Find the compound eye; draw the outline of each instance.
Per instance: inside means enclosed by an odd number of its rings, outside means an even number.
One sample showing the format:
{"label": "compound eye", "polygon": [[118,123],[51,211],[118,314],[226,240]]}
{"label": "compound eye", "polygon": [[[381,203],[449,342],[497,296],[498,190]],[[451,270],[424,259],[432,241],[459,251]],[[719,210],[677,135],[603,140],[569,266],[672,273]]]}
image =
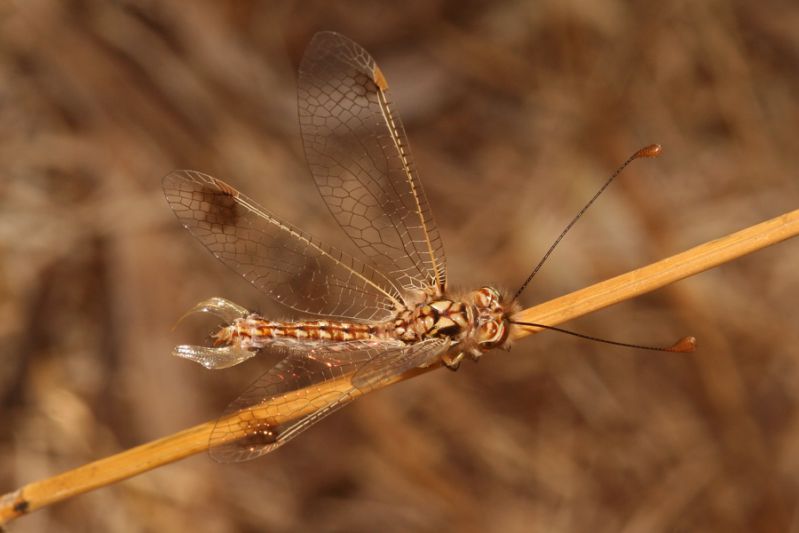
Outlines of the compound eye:
{"label": "compound eye", "polygon": [[479,343],[482,345],[489,345],[498,342],[502,337],[502,332],[504,328],[501,328],[497,321],[491,319],[480,326],[480,339]]}
{"label": "compound eye", "polygon": [[487,291],[490,293],[491,297],[491,299],[490,297],[492,303],[496,303],[499,301],[500,297],[499,291],[495,289],[492,287],[486,287]]}
{"label": "compound eye", "polygon": [[499,298],[499,294],[497,290],[491,287],[482,287],[478,292],[478,303],[481,307],[486,308],[491,308],[495,306],[498,302]]}

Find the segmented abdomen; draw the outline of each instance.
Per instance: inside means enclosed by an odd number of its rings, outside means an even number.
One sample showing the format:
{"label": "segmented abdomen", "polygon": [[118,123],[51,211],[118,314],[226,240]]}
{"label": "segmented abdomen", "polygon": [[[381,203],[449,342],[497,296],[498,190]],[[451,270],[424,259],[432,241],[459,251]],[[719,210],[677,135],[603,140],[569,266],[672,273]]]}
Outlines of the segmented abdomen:
{"label": "segmented abdomen", "polygon": [[378,325],[322,320],[286,322],[267,320],[257,315],[251,315],[245,318],[236,319],[233,323],[219,331],[214,337],[215,345],[238,345],[245,349],[259,349],[268,345],[275,346],[300,343],[309,345],[327,343],[338,343],[363,340],[379,340],[387,338],[385,326]]}

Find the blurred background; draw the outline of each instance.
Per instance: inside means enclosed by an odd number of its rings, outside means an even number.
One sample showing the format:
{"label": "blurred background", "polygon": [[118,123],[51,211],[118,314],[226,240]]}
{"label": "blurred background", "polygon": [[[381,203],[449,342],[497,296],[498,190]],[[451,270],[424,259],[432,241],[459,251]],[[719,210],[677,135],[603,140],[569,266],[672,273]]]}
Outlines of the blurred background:
{"label": "blurred background", "polygon": [[[218,373],[168,355],[174,344],[201,340],[211,327],[194,319],[171,331],[180,315],[201,299],[220,295],[277,318],[291,316],[213,258],[178,224],[163,198],[159,179],[175,168],[193,168],[224,178],[280,216],[332,244],[350,246],[320,200],[305,165],[296,114],[296,69],[305,45],[317,30],[334,29],[360,42],[377,59],[389,81],[445,244],[452,283],[465,287],[493,283],[514,291],[562,228],[619,163],[644,144],[662,143],[662,158],[636,162],[577,225],[521,299],[525,307],[588,285],[796,208],[799,203],[799,5],[790,1],[730,2],[508,1],[407,0],[403,2],[118,2],[37,0],[3,3],[0,14],[0,493],[214,418],[267,364],[258,360]],[[222,466],[202,454],[32,514],[9,526],[11,531],[628,531],[798,531],[799,527],[799,365],[797,317],[799,242],[788,242],[565,325],[578,331],[630,342],[665,344],[690,333],[700,340],[695,355],[669,355],[610,347],[549,332],[519,342],[510,353],[495,352],[455,373],[437,371],[363,398],[264,459]]]}

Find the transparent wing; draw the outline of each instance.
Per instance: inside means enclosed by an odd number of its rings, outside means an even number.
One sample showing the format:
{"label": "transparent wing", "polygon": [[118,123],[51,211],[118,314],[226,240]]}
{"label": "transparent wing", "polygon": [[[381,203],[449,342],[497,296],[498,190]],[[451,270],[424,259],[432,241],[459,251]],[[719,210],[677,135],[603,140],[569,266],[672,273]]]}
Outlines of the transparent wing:
{"label": "transparent wing", "polygon": [[310,236],[273,216],[253,201],[222,181],[195,171],[174,171],[163,179],[163,188],[167,201],[181,223],[219,259],[257,287],[287,306],[301,312],[366,321],[381,321],[389,318],[404,305],[399,291],[390,280],[370,266],[334,248],[324,246]]}
{"label": "transparent wing", "polygon": [[408,346],[401,350],[395,350],[372,359],[360,368],[353,377],[352,382],[356,388],[364,392],[380,386],[393,377],[418,367],[426,367],[440,360],[441,355],[445,353],[451,344],[449,340],[438,338],[433,338]]}
{"label": "transparent wing", "polygon": [[[409,368],[399,361],[426,361],[441,353],[441,343],[437,338],[413,345],[405,345],[399,341],[371,342],[363,341],[332,345],[302,354],[292,353],[258,379],[239,397],[230,404],[212,431],[209,446],[210,456],[220,462],[236,462],[250,460],[274,450],[329,414],[349,403],[359,394],[369,390]],[[395,361],[390,365],[376,365],[369,373],[370,379],[357,387],[346,377],[359,374],[359,368],[368,368],[372,363],[384,359]]]}
{"label": "transparent wing", "polygon": [[432,286],[443,292],[446,284],[445,254],[426,196],[411,161],[408,143],[402,123],[390,106],[387,82],[371,56],[357,44],[345,37],[331,32],[316,33],[306,51],[300,67],[298,99],[300,125],[307,159],[320,193],[338,222],[358,247],[378,269],[405,290],[423,290]]}

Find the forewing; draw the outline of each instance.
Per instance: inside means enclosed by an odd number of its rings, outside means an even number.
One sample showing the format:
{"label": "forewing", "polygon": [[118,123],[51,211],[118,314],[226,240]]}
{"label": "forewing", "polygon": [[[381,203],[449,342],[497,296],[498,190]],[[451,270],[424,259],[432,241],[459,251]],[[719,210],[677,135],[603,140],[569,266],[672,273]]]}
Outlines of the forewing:
{"label": "forewing", "polygon": [[345,37],[332,32],[316,33],[306,51],[300,67],[298,101],[300,123],[307,160],[321,195],[343,229],[377,268],[405,290],[423,290],[432,286],[443,292],[446,284],[446,270],[443,246],[426,197],[411,160],[407,138],[399,117],[391,111],[387,82],[372,57],[362,47]]}
{"label": "forewing", "polygon": [[400,293],[390,280],[370,266],[332,247],[326,247],[308,235],[275,217],[225,182],[195,171],[174,171],[163,179],[163,187],[167,201],[182,224],[221,261],[279,302],[300,312],[365,321],[380,321],[388,319],[403,305]]}
{"label": "forewing", "polygon": [[[361,341],[330,345],[302,353],[293,352],[259,378],[239,397],[231,403],[217,423],[212,433],[209,446],[211,456],[219,462],[237,462],[256,458],[277,448],[329,414],[349,403],[360,393],[367,392],[390,377],[388,369],[381,366],[380,378],[362,383],[363,389],[352,384],[352,376],[357,375],[360,368],[368,368],[372,362],[385,359],[391,361],[428,359],[420,354],[432,354],[433,346],[427,341],[414,345],[406,345],[399,341],[382,341]],[[404,365],[389,365],[396,376]]]}

